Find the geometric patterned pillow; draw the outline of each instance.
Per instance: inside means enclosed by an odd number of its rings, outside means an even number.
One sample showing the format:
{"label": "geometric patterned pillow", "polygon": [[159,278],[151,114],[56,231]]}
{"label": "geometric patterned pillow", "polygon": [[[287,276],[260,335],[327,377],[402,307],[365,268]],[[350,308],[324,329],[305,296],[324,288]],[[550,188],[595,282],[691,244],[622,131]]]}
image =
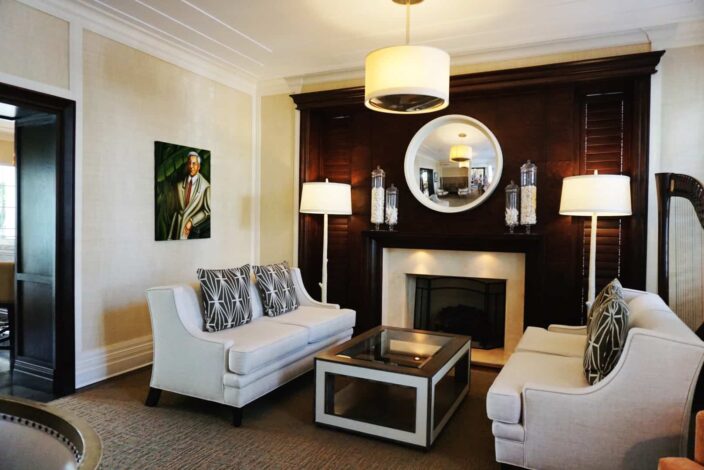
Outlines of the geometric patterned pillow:
{"label": "geometric patterned pillow", "polygon": [[264,266],[253,266],[253,270],[256,276],[258,289],[262,300],[263,308],[265,314],[272,317],[295,310],[299,307],[299,302],[296,295],[295,288],[290,274],[289,265],[285,261],[281,263]]}
{"label": "geometric patterned pillow", "polygon": [[245,265],[239,268],[207,270],[203,269],[197,269],[197,276],[200,282],[203,305],[203,330],[209,332],[214,332],[246,324],[252,319],[251,301],[249,292],[250,274],[250,265]]}
{"label": "geometric patterned pillow", "polygon": [[592,385],[599,382],[613,370],[619,359],[625,344],[628,328],[629,308],[623,298],[620,283],[616,280],[612,289],[605,289],[603,299],[594,309],[588,331],[583,365],[587,380]]}
{"label": "geometric patterned pillow", "polygon": [[623,297],[623,288],[617,278],[616,278],[605,286],[595,298],[588,312],[586,321],[587,331],[589,329],[594,313],[598,310],[605,299],[615,296]]}

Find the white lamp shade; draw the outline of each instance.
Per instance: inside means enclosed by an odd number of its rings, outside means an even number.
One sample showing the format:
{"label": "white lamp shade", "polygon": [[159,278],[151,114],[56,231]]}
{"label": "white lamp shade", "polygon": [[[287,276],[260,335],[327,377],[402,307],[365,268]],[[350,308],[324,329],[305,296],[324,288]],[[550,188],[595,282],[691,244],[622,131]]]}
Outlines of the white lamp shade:
{"label": "white lamp shade", "polygon": [[351,215],[351,188],[349,184],[337,183],[332,183],[327,182],[309,182],[303,183],[301,198],[300,209],[300,213],[339,215]]}
{"label": "white lamp shade", "polygon": [[580,216],[627,216],[632,214],[631,206],[630,177],[621,175],[607,175],[595,174],[593,175],[583,175],[564,178],[563,182],[559,213],[563,215]]}
{"label": "white lamp shade", "polygon": [[445,109],[449,103],[450,57],[445,51],[427,46],[402,45],[380,49],[367,54],[365,64],[365,105],[372,110],[400,114],[425,113]]}
{"label": "white lamp shade", "polygon": [[449,157],[450,161],[461,163],[462,162],[467,162],[472,159],[473,153],[472,147],[467,145],[459,144],[457,145],[451,145]]}

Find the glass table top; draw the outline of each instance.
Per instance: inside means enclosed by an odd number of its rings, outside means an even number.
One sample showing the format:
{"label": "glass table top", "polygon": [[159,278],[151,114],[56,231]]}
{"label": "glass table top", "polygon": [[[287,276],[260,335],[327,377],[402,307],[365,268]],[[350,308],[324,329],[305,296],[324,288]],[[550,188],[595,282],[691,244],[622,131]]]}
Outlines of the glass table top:
{"label": "glass table top", "polygon": [[388,329],[384,328],[374,335],[353,345],[337,354],[340,357],[412,368],[421,368],[436,354],[451,341],[453,337],[428,333]]}

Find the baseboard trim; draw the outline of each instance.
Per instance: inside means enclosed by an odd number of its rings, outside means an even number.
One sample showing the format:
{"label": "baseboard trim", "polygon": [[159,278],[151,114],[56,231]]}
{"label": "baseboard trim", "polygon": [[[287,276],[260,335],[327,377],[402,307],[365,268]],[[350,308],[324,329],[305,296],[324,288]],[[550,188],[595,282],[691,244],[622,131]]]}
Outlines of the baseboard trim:
{"label": "baseboard trim", "polygon": [[76,388],[84,387],[107,379],[122,374],[144,367],[152,363],[152,339],[151,335],[141,337],[80,353],[76,365]]}

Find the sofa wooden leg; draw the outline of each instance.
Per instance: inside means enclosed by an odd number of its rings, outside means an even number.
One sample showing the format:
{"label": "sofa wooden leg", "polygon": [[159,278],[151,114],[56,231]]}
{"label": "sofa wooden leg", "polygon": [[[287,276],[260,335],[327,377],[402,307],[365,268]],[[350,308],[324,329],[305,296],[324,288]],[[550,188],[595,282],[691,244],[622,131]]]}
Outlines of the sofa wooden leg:
{"label": "sofa wooden leg", "polygon": [[161,389],[150,387],[148,395],[145,401],[145,406],[152,407],[153,407],[157,406],[161,393]]}
{"label": "sofa wooden leg", "polygon": [[243,408],[233,407],[232,408],[232,425],[235,427],[240,427],[242,423],[243,412]]}

